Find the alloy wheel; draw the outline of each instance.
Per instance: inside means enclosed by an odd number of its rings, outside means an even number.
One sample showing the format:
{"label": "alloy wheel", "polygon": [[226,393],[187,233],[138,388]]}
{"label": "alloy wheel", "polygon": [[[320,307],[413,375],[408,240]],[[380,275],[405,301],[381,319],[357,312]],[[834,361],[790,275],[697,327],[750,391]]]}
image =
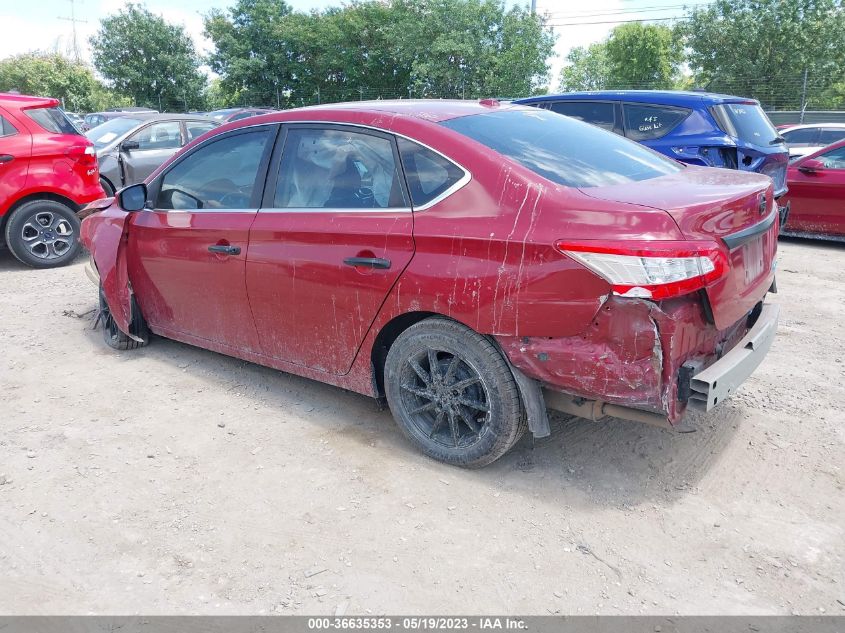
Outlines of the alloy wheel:
{"label": "alloy wheel", "polygon": [[43,260],[54,260],[65,256],[73,247],[75,239],[73,226],[67,219],[58,214],[51,211],[42,210],[34,212],[25,220],[21,229],[22,243],[33,256]]}

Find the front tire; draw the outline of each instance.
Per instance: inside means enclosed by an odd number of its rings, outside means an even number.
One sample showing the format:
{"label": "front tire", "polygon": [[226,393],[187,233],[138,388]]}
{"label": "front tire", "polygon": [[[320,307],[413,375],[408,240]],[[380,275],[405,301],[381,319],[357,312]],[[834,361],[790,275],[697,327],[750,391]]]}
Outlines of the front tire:
{"label": "front tire", "polygon": [[21,262],[34,268],[52,268],[69,264],[77,255],[81,247],[79,240],[80,221],[73,210],[63,203],[45,199],[28,201],[14,211],[6,224],[5,241],[12,254]]}
{"label": "front tire", "polygon": [[408,438],[430,457],[449,464],[473,468],[481,467],[491,463],[506,453],[520,438],[526,429],[526,418],[514,377],[500,351],[486,338],[459,323],[444,318],[434,317],[419,322],[401,333],[389,350],[385,365],[384,381],[387,399],[397,423]]}
{"label": "front tire", "polygon": [[130,337],[119,329],[116,324],[112,315],[101,285],[99,288],[99,314],[98,318],[103,328],[103,336],[106,344],[115,349],[123,351],[126,350],[133,350],[145,346],[148,339],[148,332],[145,323],[141,322],[139,327],[143,341],[138,341]]}

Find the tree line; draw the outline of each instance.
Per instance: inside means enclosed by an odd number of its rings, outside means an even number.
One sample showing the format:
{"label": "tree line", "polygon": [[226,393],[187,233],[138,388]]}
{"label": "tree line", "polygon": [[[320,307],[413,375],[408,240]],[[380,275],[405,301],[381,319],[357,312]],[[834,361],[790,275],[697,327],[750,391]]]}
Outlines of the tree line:
{"label": "tree line", "polygon": [[[354,0],[344,6],[306,12],[296,11],[284,0],[237,0],[226,10],[210,10],[204,17],[204,31],[214,47],[209,55],[200,55],[182,26],[170,24],[141,4],[129,4],[117,13],[104,17],[91,41],[92,68],[57,54],[35,52],[0,60],[0,89],[62,97],[68,110],[92,111],[109,106],[140,105],[162,110],[199,110],[245,105],[284,107],[358,99],[443,97],[447,98],[514,97],[553,91],[641,88],[700,88],[756,98],[769,108],[845,108],[845,0],[722,0],[692,8],[672,26],[634,22],[617,25],[605,40],[571,50],[559,78],[550,77],[549,62],[558,35],[541,14],[534,15],[526,6],[506,7],[503,0]],[[209,81],[204,66],[215,73]]]}

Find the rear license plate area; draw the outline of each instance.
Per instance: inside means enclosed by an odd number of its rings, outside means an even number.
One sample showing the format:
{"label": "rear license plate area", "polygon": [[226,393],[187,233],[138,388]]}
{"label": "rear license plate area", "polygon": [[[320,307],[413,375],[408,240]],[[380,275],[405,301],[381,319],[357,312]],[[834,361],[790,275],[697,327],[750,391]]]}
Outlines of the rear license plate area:
{"label": "rear license plate area", "polygon": [[746,286],[757,280],[765,271],[765,253],[763,235],[741,246],[742,259],[744,267]]}

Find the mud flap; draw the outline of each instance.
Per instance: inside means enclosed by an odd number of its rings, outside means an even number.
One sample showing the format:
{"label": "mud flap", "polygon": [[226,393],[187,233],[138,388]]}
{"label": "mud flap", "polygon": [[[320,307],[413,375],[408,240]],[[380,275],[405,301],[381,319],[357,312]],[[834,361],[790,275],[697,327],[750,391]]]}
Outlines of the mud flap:
{"label": "mud flap", "polygon": [[120,330],[135,340],[142,340],[136,335],[132,335],[130,325],[132,321],[132,295],[127,270],[125,249],[128,226],[126,221],[130,214],[113,205],[102,212],[84,219],[81,226],[80,235],[81,242],[89,252],[96,265],[105,298],[115,323]]}

